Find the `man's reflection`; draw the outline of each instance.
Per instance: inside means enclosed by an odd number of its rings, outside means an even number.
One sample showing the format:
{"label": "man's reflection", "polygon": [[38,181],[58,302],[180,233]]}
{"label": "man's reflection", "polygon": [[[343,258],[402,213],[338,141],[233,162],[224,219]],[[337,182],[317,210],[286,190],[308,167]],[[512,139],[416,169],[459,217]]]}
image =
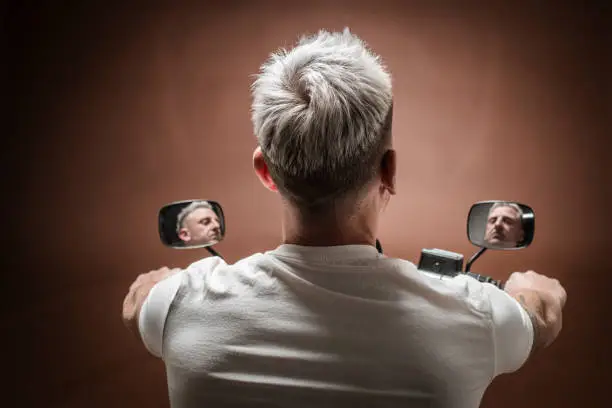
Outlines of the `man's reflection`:
{"label": "man's reflection", "polygon": [[221,238],[221,227],[219,218],[211,205],[205,201],[196,201],[184,208],[179,214],[177,218],[177,234],[185,246],[191,246],[204,245],[218,242]]}
{"label": "man's reflection", "polygon": [[524,232],[522,222],[523,213],[521,209],[517,204],[511,203],[495,203],[489,211],[487,219],[487,224],[485,232],[485,240],[488,246],[499,248],[511,248],[519,246],[524,239]]}

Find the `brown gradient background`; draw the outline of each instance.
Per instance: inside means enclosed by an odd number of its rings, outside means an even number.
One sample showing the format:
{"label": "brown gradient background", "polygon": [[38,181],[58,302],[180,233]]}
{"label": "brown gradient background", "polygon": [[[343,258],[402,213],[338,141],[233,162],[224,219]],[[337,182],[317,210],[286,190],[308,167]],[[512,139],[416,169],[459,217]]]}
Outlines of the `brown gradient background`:
{"label": "brown gradient background", "polygon": [[260,185],[250,166],[254,145],[249,114],[251,75],[274,48],[292,44],[300,32],[349,27],[383,55],[394,75],[395,97],[394,135],[399,158],[398,195],[391,201],[379,235],[386,253],[417,262],[421,248],[438,247],[471,255],[476,249],[467,240],[465,223],[470,204],[481,199],[511,199],[531,205],[536,213],[536,239],[526,251],[487,252],[473,269],[504,280],[512,270],[534,269],[561,279],[569,297],[560,340],[517,373],[497,379],[484,397],[483,407],[605,407],[609,403],[610,369],[610,225],[610,100],[607,33],[608,7],[569,7],[497,6],[455,1],[374,2],[256,2],[222,1],[215,7],[199,2],[117,7],[101,2],[86,7],[9,5],[7,16],[11,108],[8,124],[16,125],[4,147],[4,174],[12,199],[5,198],[5,255],[3,327],[5,374],[9,375],[7,407],[168,407],[163,363],[149,356],[122,326],[120,315],[122,299],[137,274],[162,266],[185,266],[208,253],[203,250],[177,251],[163,247],[157,238],[156,215],[160,205],[179,199],[208,198],[220,201],[227,217],[228,236],[217,248],[230,261],[277,246],[280,237],[279,200]]}

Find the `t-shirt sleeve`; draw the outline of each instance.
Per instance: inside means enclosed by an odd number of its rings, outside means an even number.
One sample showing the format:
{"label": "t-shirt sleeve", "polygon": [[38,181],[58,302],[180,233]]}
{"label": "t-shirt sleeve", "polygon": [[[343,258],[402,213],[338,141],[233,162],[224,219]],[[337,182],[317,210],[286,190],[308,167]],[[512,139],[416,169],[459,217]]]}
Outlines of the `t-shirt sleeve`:
{"label": "t-shirt sleeve", "polygon": [[197,290],[202,291],[206,280],[206,276],[215,269],[218,265],[225,265],[225,263],[220,257],[208,257],[193,263],[183,270],[157,283],[150,291],[141,308],[138,322],[138,326],[141,338],[146,348],[150,353],[159,358],[163,358],[163,351],[164,329],[176,296],[180,288],[187,290]]}
{"label": "t-shirt sleeve", "polygon": [[514,372],[523,366],[530,354],[534,340],[534,331],[531,319],[520,303],[504,291],[497,288],[492,285],[485,284],[485,290],[490,301],[495,359],[494,377],[501,374]]}
{"label": "t-shirt sleeve", "polygon": [[147,350],[156,357],[162,358],[162,349],[164,326],[172,303],[181,284],[185,271],[181,271],[157,283],[150,291],[141,308],[139,316],[138,325],[141,338]]}

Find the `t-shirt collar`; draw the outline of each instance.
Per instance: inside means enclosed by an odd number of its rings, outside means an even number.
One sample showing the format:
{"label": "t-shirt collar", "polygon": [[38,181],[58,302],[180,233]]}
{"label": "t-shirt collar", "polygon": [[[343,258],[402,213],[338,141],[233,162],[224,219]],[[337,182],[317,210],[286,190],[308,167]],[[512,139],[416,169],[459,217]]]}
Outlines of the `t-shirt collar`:
{"label": "t-shirt collar", "polygon": [[372,245],[359,244],[331,246],[306,246],[291,244],[282,244],[268,253],[278,256],[311,261],[335,262],[342,261],[350,261],[370,259],[376,259],[384,256]]}

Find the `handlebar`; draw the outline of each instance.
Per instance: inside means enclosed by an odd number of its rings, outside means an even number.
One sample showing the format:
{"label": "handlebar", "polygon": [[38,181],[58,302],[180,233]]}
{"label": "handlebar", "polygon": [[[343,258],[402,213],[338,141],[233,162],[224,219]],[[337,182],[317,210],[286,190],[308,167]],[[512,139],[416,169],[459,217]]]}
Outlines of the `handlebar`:
{"label": "handlebar", "polygon": [[488,283],[492,284],[502,290],[504,289],[504,282],[495,280],[490,277],[483,275],[478,274],[471,272],[459,272],[452,274],[442,274],[434,272],[418,269],[420,273],[435,279],[439,279],[442,280],[447,279],[451,279],[455,276],[460,275],[466,275],[479,281],[484,283]]}
{"label": "handlebar", "polygon": [[488,283],[490,283],[502,290],[504,289],[504,282],[495,280],[490,277],[483,275],[477,274],[470,272],[465,272],[465,274],[481,282]]}

